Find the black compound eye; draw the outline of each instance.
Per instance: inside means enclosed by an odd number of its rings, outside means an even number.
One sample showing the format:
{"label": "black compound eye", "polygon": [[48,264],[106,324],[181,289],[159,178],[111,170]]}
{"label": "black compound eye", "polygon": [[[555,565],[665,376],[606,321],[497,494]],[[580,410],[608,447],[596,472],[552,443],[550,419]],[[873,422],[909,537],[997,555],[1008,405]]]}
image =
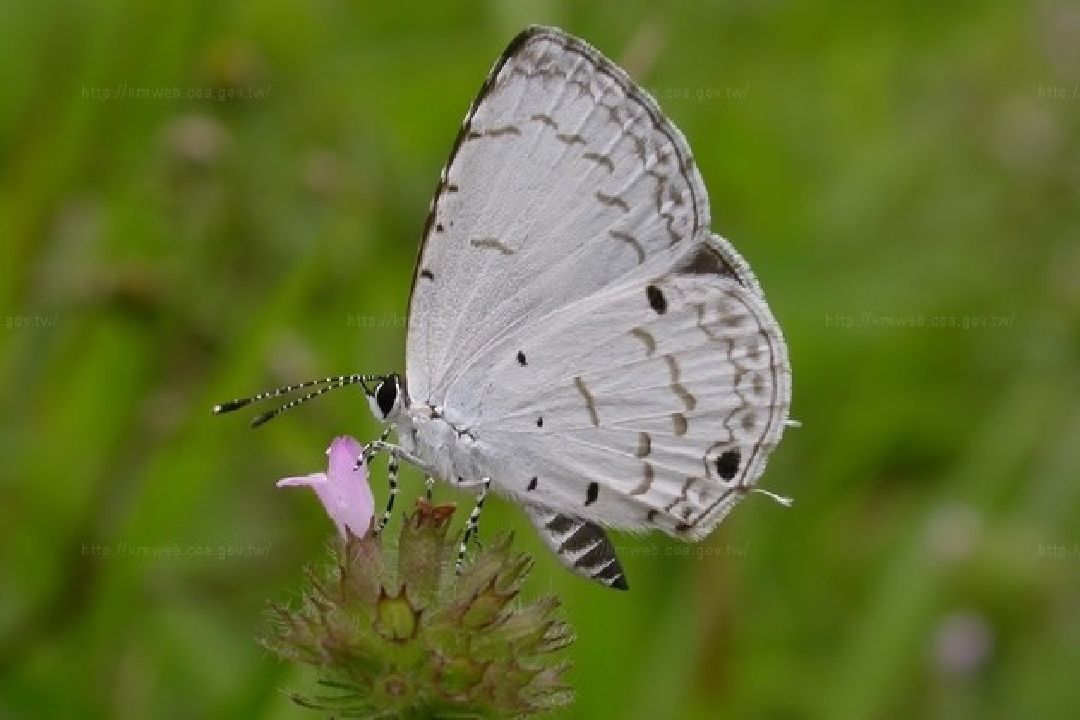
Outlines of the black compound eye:
{"label": "black compound eye", "polygon": [[381,412],[384,417],[388,416],[393,409],[397,396],[397,384],[395,378],[390,377],[381,382],[376,391],[376,400]]}

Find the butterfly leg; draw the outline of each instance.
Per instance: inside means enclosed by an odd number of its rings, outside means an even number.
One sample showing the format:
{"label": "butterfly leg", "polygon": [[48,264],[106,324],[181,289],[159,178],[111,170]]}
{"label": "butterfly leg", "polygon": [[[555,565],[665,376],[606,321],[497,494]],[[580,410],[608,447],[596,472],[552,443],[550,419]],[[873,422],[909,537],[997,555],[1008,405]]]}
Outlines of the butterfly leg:
{"label": "butterfly leg", "polygon": [[479,495],[476,503],[467,521],[463,537],[459,547],[458,555],[456,563],[456,571],[459,575],[462,569],[469,540],[477,532],[480,514],[490,486],[490,478],[483,478],[483,487]]}
{"label": "butterfly leg", "polygon": [[376,535],[380,534],[390,520],[396,497],[399,492],[398,480],[399,464],[397,457],[393,454],[390,454],[388,462],[388,481],[389,487],[387,504],[383,515],[375,532]]}
{"label": "butterfly leg", "polygon": [[392,511],[399,491],[398,478],[400,458],[424,468],[423,464],[419,459],[400,448],[387,442],[391,430],[387,428],[381,435],[380,440],[372,442],[364,448],[363,457],[364,462],[370,459],[379,452],[385,452],[389,455],[388,466],[388,478],[389,490],[386,508],[375,530],[375,534],[379,535],[392,517]]}
{"label": "butterfly leg", "polygon": [[[406,451],[400,446],[381,440],[373,441],[365,446],[362,457],[363,461],[370,461],[375,455],[385,452],[418,468],[422,471],[428,474],[433,474],[433,469],[419,457]],[[358,466],[360,462],[358,459]]]}
{"label": "butterfly leg", "polygon": [[[374,535],[379,535],[390,520],[398,489],[397,477],[398,471],[398,462],[394,455],[390,454],[388,466],[388,482],[389,488],[387,504],[384,512],[374,531]],[[391,431],[390,428],[386,428],[383,432],[378,443],[385,444]],[[370,458],[367,447],[365,447],[363,455],[365,461]]]}

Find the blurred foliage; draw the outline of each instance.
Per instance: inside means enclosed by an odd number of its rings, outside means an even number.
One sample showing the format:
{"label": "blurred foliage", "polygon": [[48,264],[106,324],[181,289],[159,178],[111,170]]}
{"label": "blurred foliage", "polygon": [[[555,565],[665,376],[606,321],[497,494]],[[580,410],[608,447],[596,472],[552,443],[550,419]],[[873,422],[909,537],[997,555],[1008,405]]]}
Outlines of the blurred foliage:
{"label": "blurred foliage", "polygon": [[[83,2],[0,3],[0,718],[311,718],[284,695],[300,671],[267,655],[254,641],[266,599],[284,600],[332,530],[317,504],[273,491],[273,480],[317,467],[328,438],[345,432],[371,440],[378,431],[359,394],[343,390],[252,433],[240,418],[210,418],[211,402],[270,386],[332,373],[402,369],[407,292],[430,193],[468,103],[503,45],[528,21],[562,25],[625,64],[687,134],[711,194],[715,226],[751,260],[791,344],[797,429],[787,433],[763,483],[798,500],[791,511],[751,498],[703,545],[687,546],[658,536],[617,538],[633,590],[616,594],[563,572],[509,503],[489,503],[485,528],[519,528],[518,546],[539,556],[527,596],[555,590],[580,636],[573,649],[576,703],[568,718],[733,718],[1080,717],[1080,404],[1080,8],[1075,2],[823,3],[480,2],[413,5],[335,2]],[[416,473],[407,475],[404,499],[422,489]]]}

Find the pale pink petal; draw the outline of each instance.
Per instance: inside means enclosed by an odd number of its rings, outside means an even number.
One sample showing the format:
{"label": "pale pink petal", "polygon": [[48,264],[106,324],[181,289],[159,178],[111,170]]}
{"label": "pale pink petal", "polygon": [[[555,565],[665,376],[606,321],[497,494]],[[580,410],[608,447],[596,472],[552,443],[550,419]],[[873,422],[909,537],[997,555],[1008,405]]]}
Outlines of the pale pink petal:
{"label": "pale pink petal", "polygon": [[320,484],[325,484],[328,480],[327,474],[322,472],[302,476],[290,477],[279,480],[276,484],[278,488],[290,486],[314,486]]}
{"label": "pale pink petal", "polygon": [[340,436],[333,439],[327,451],[329,462],[329,474],[332,480],[336,474],[343,476],[353,471],[362,452],[363,448],[362,444],[354,438],[347,436]]}
{"label": "pale pink petal", "polygon": [[374,511],[374,501],[369,484],[366,464],[356,465],[362,453],[362,446],[356,439],[346,436],[334,438],[327,451],[328,459],[328,472],[311,474],[306,476],[285,478],[277,483],[277,487],[294,486],[309,486],[314,490],[343,537],[347,528],[353,535],[363,536],[370,526]]}

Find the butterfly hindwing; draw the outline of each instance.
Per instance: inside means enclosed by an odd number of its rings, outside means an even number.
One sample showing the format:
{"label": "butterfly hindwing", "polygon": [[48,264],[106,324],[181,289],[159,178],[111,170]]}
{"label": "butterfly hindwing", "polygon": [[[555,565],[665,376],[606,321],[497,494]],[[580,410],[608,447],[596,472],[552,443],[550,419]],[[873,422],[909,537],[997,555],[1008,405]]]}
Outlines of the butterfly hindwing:
{"label": "butterfly hindwing", "polygon": [[500,485],[522,502],[536,502],[603,525],[632,529],[654,527],[691,540],[704,537],[757,480],[781,435],[790,403],[790,376],[786,348],[775,321],[760,295],[724,274],[705,272],[707,261],[691,255],[673,270],[644,266],[643,272],[572,304],[488,347],[486,357],[472,365],[448,394],[447,405],[455,410],[455,421],[472,430],[501,464],[492,472],[501,477]]}

